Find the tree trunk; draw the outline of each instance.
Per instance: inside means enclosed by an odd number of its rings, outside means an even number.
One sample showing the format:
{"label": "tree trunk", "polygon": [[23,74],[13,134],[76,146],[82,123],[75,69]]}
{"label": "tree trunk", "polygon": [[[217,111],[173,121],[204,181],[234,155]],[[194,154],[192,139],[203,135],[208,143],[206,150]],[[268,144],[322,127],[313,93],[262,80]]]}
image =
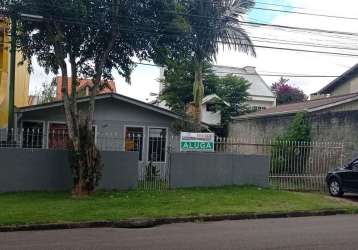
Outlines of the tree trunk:
{"label": "tree trunk", "polygon": [[193,88],[194,106],[194,119],[196,130],[199,131],[201,130],[201,121],[202,107],[202,103],[204,96],[203,74],[203,66],[202,62],[197,62],[195,66],[195,79]]}
{"label": "tree trunk", "polygon": [[72,172],[74,186],[73,191],[73,195],[77,197],[82,197],[91,194],[95,189],[101,176],[101,159],[97,149],[96,148],[92,131],[93,118],[92,118],[89,126],[87,126],[89,120],[89,116],[81,117],[78,109],[77,96],[78,73],[77,70],[76,57],[70,53],[70,60],[72,81],[71,88],[71,95],[69,95],[68,82],[68,76],[67,65],[65,59],[67,55],[64,48],[63,35],[55,23],[54,23],[58,33],[54,35],[57,42],[54,45],[55,52],[62,75],[62,87],[61,91],[63,97],[66,121],[68,133],[68,141],[70,161]]}

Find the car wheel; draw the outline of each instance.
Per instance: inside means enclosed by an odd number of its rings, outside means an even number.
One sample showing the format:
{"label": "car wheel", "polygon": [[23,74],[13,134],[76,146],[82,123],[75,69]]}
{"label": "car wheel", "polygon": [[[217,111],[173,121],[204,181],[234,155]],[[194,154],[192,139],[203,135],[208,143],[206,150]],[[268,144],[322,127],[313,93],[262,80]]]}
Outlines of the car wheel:
{"label": "car wheel", "polygon": [[332,196],[336,197],[340,197],[344,195],[341,184],[336,178],[332,178],[329,182],[328,184],[329,192]]}

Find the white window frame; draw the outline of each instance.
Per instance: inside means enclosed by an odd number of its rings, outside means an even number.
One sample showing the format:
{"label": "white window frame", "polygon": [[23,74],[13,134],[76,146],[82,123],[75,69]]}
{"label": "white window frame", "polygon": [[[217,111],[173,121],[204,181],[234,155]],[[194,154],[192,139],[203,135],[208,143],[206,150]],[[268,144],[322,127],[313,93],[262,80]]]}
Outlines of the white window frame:
{"label": "white window frame", "polygon": [[[42,123],[43,136],[42,137],[42,145],[41,149],[46,149],[45,140],[45,135],[46,121],[42,120],[22,120],[21,123],[21,132],[23,131],[24,127],[24,125],[23,127],[24,122],[41,123]],[[21,139],[21,148],[23,148],[23,134],[21,133],[20,137]]]}
{"label": "white window frame", "polygon": [[127,152],[125,147],[126,145],[126,132],[127,128],[141,128],[143,129],[143,133],[142,150],[142,155],[141,160],[139,160],[140,163],[144,162],[147,158],[144,151],[145,147],[144,147],[146,140],[146,131],[145,126],[137,125],[126,125],[128,124],[124,125],[122,149],[125,152]]}
{"label": "white window frame", "polygon": [[149,156],[148,158],[149,150],[149,145],[150,133],[150,129],[165,129],[166,131],[166,143],[164,153],[165,151],[165,161],[163,162],[157,162],[153,161],[153,163],[161,164],[160,163],[166,164],[167,163],[168,151],[167,153],[168,145],[169,129],[168,127],[154,126],[148,126],[147,132],[148,136],[147,141],[147,150],[146,155],[148,163],[149,161]]}

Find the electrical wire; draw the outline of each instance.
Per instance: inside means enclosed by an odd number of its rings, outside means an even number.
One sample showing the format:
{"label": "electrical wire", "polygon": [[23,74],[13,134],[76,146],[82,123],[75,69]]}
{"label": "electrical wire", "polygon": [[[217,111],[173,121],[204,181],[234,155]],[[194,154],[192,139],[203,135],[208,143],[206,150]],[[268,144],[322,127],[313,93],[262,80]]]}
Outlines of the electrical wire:
{"label": "electrical wire", "polygon": [[[224,74],[240,75],[247,76],[255,76],[257,75],[271,77],[282,77],[303,78],[335,78],[341,76],[339,75],[324,75],[320,74],[318,75],[300,74],[288,73],[284,73],[276,72],[271,74],[265,73],[235,73],[220,71],[214,71],[215,73]],[[153,64],[146,63],[142,63],[136,62],[136,64],[146,66],[157,67],[161,68],[161,66]],[[219,65],[214,65],[219,67],[221,66]]]}

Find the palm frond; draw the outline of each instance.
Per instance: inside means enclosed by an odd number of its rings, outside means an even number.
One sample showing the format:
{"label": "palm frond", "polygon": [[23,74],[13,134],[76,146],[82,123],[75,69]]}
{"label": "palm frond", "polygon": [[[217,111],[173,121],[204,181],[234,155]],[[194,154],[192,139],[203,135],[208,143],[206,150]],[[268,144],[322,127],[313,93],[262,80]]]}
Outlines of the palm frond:
{"label": "palm frond", "polygon": [[239,51],[241,51],[247,54],[249,54],[253,56],[256,56],[254,45],[246,31],[241,27],[236,25],[227,25],[226,27],[221,30],[220,35],[218,35],[218,40],[228,47],[229,49],[233,49]]}

